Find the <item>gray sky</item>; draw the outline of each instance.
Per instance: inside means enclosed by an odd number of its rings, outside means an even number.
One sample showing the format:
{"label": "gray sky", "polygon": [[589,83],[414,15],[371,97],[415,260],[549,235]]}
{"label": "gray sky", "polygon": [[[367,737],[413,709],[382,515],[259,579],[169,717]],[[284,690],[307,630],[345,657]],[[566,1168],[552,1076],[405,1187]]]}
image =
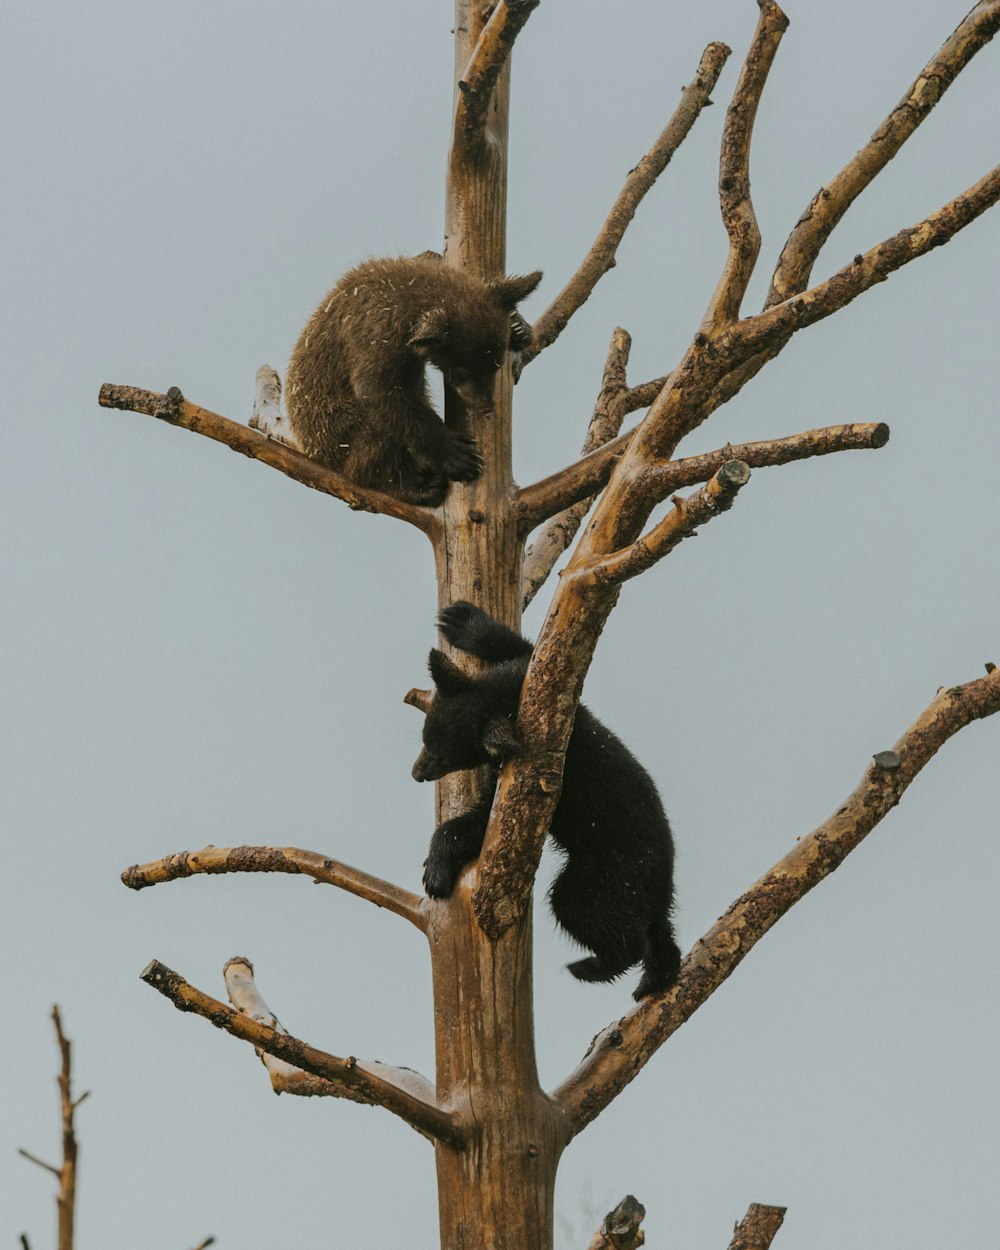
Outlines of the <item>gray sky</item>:
{"label": "gray sky", "polygon": [[[54,1245],[53,1179],[15,1156],[17,1146],[57,1159],[56,1049],[47,1012],[58,1001],[75,1048],[82,1146],[78,1249],[188,1250],[210,1231],[222,1247],[326,1246],[373,1219],[377,1245],[437,1245],[432,1151],[391,1115],[343,1103],[275,1098],[250,1048],[173,1009],[137,978],[154,956],[221,998],[223,961],[237,952],[255,960],[260,990],[291,1031],[325,1049],[433,1069],[429,959],[409,926],[341,893],[288,877],[203,878],[131,895],[117,881],[122,867],[207,843],[273,842],[317,849],[416,889],[433,818],[430,789],[410,781],[421,719],[400,697],[423,678],[436,604],[429,547],[408,526],[358,514],[201,438],[96,404],[102,381],[182,390],[205,407],[245,420],[259,363],[284,368],[299,329],[326,289],[359,258],[440,246],[451,77],[449,3],[14,3],[3,46],[6,452],[0,463],[3,579],[0,791],[7,852],[0,883],[7,1094],[0,1124],[0,1244]],[[888,447],[758,472],[731,512],[626,590],[598,649],[585,697],[656,776],[678,839],[678,930],[686,949],[752,881],[851,792],[873,752],[890,746],[941,685],[970,680],[999,659],[997,309],[1000,216],[995,212],[799,339],[685,447],[691,451],[853,419],[890,422]],[[648,1245],[722,1250],[750,1200],[789,1205],[780,1247],[993,1245],[998,1123],[996,949],[998,721],[972,726],[945,748],[874,835],[786,919],[564,1157],[557,1196],[560,1246],[584,1247],[600,1216],[630,1190],[646,1204]],[[658,134],[710,39],[734,47],[715,100],[641,209],[612,274],[516,390],[515,473],[526,484],[576,456],[614,325],[633,333],[632,381],[667,371],[698,324],[726,251],[715,191],[719,126],[758,10],[751,0],[668,6],[651,1],[544,0],[516,48],[511,138],[509,269],[547,274],[524,312],[535,317],[578,264],[627,172]],[[752,185],[766,244],[747,308],[758,308],[776,250],[814,191],[865,141],[971,2],[788,3],[790,22],[759,113]],[[998,45],[984,50],[831,239],[816,276],[936,208],[997,162]],[[539,905],[536,970],[539,1063],[549,1086],[576,1064],[594,1033],[630,1006],[629,986],[585,987],[561,970],[572,951]],[[548,594],[525,620],[533,635]]]}

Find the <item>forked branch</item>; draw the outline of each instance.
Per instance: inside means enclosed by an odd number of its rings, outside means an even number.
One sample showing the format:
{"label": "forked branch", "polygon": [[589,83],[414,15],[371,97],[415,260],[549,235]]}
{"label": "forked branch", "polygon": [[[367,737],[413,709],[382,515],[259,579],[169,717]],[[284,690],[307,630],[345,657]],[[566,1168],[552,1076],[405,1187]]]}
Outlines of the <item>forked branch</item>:
{"label": "forked branch", "polygon": [[145,414],[220,442],[241,453],[277,469],[302,484],[342,500],[352,509],[384,514],[408,522],[425,533],[432,534],[439,523],[433,510],[396,499],[380,492],[356,485],[344,476],[319,464],[295,449],[258,431],[193,404],[175,387],[162,394],[128,386],[104,384],[99,393],[100,406]]}
{"label": "forked branch", "polygon": [[710,97],[731,49],[716,42],[708,45],[702,55],[695,78],[683,89],[681,101],[667,125],[653,146],[630,172],[596,239],[576,273],[533,325],[533,342],[522,352],[521,363],[522,367],[532,360],[558,337],[573,315],[589,297],[597,283],[615,264],[616,251],[643,198],[663,171],[704,108],[711,103]]}
{"label": "forked branch", "polygon": [[825,823],[799,841],[779,863],[755,883],[695,945],[685,961],[677,984],[664,995],[653,995],[598,1036],[580,1066],[553,1094],[568,1116],[574,1136],[593,1120],[643,1068],[657,1049],[719,987],[771,927],[812,888],[830,874],[899,801],[917,775],[950,737],[971,722],[1000,712],[1000,671],[988,664],[986,677],[941,691],[890,751],[877,753],[855,791]]}
{"label": "forked branch", "polygon": [[619,583],[640,574],[664,557],[685,538],[694,535],[698,527],[731,508],[737,494],[750,479],[750,467],[743,461],[730,459],[726,461],[703,488],[687,499],[677,498],[671,511],[646,535],[638,539],[630,546],[589,562],[577,564],[568,576],[581,585],[610,585]]}
{"label": "forked branch", "polygon": [[857,197],[898,152],[906,140],[917,129],[960,72],[1000,28],[1000,0],[977,3],[916,78],[899,103],[850,162],[816,194],[787,239],[775,270],[765,307],[771,307],[802,291],[808,284],[813,265],[827,239]]}
{"label": "forked branch", "polygon": [[439,1142],[458,1145],[462,1136],[452,1116],[370,1071],[363,1071],[353,1057],[343,1058],[331,1055],[246,1015],[196,989],[175,972],[154,959],[141,974],[141,979],[169,999],[179,1010],[193,1012],[217,1027],[313,1075],[349,1088],[364,1102],[387,1109],[424,1134]]}
{"label": "forked branch", "polygon": [[422,909],[422,897],[321,854],[292,847],[253,846],[223,847],[208,846],[199,851],[176,853],[158,860],[128,868],[120,875],[124,884],[134,890],[200,874],[215,874],[247,872],[273,872],[307,876],[318,883],[330,884],[407,919],[421,931],[426,931],[426,922]]}

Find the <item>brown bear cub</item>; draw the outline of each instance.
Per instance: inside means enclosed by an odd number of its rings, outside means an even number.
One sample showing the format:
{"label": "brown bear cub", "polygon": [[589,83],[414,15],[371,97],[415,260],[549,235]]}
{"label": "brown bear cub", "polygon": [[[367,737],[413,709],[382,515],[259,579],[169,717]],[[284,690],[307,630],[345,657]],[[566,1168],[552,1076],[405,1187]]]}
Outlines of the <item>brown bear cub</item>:
{"label": "brown bear cub", "polygon": [[[641,961],[643,968],[635,999],[665,990],[677,980],[681,959],[672,926],[674,848],[671,831],[653,780],[627,747],[582,705],[578,707],[565,759],[562,789],[548,833],[566,859],[550,890],[549,903],[557,923],[592,954],[567,966],[580,981],[610,982]],[[443,611],[438,623],[449,644],[486,662],[482,672],[468,675],[437,649],[430,652],[430,670],[437,690],[425,717],[422,750],[411,772],[416,781],[434,780],[456,771],[490,764],[493,782],[484,798],[466,812],[437,826],[424,867],[424,886],[429,897],[449,897],[462,868],[479,855],[490,812],[497,773],[504,761],[522,751],[516,725],[520,693],[533,648],[530,643],[468,602],[460,601]]]}
{"label": "brown bear cub", "polygon": [[304,453],[354,481],[409,502],[439,507],[451,481],[471,481],[480,475],[483,463],[473,438],[447,428],[430,402],[425,375],[427,362],[439,368],[446,383],[478,418],[492,412],[495,382],[509,346],[518,351],[530,342],[530,330],[517,312],[517,304],[537,287],[541,273],[487,280],[445,265],[435,252],[414,257],[370,260],[345,274],[310,318],[293,351],[286,379],[286,399],[291,430]]}

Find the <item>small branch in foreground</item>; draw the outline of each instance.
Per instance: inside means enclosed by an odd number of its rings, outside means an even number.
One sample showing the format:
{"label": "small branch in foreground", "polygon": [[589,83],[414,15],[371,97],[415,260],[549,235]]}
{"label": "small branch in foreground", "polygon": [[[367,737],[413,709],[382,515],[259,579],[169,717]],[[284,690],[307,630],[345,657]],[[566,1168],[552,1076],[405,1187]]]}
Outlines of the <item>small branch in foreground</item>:
{"label": "small branch in foreground", "polygon": [[439,1142],[455,1145],[460,1143],[460,1131],[452,1116],[369,1071],[363,1071],[353,1057],[341,1058],[319,1050],[300,1040],[257,1021],[198,990],[169,968],[154,959],[141,974],[141,979],[169,999],[179,1010],[193,1012],[223,1030],[314,1075],[349,1087],[369,1104],[383,1107],[397,1115],[412,1127]]}
{"label": "small branch in foreground", "polygon": [[[61,1112],[62,1164],[58,1167],[49,1164],[24,1149],[17,1150],[21,1156],[57,1177],[59,1184],[57,1203],[58,1221],[57,1250],[73,1250],[75,1214],[76,1179],[79,1150],[75,1134],[74,1118],[76,1110],[89,1095],[87,1090],[75,1100],[72,1095],[71,1044],[63,1031],[59,1007],[54,1005],[51,1013],[61,1057],[60,1073],[58,1079]],[[27,1245],[27,1237],[22,1234],[22,1244]]]}
{"label": "small branch in foreground", "polygon": [[698,527],[731,507],[737,494],[750,479],[750,468],[744,461],[728,459],[703,488],[687,499],[676,498],[674,508],[650,531],[630,546],[585,564],[579,565],[567,576],[585,585],[605,585],[622,582],[643,572],[664,557],[685,538],[693,535]]}
{"label": "small branch in foreground", "polygon": [[943,689],[888,753],[876,755],[855,791],[822,826],[800,839],[792,850],[752,886],[696,944],[685,961],[677,984],[665,994],[651,996],[597,1037],[579,1067],[552,1095],[568,1115],[573,1136],[591,1122],[643,1068],[658,1048],[712,995],[768,930],[810,890],[831,873],[900,800],[908,787],[943,744],[965,725],[1000,712],[1000,670],[988,668],[986,676],[961,686]]}
{"label": "small branch in foreground", "polygon": [[734,1235],[727,1250],[769,1250],[776,1235],[782,1224],[787,1208],[752,1203],[743,1219],[734,1229]]}
{"label": "small branch in foreground", "polygon": [[702,55],[694,80],[683,89],[681,102],[654,145],[628,174],[625,183],[588,254],[569,282],[533,325],[533,341],[521,355],[522,368],[556,340],[573,315],[589,297],[600,278],[614,266],[616,250],[641,201],[665,168],[704,108],[711,103],[710,95],[716,84],[731,50],[722,43],[715,42],[708,45]]}
{"label": "small branch in foreground", "polygon": [[773,0],[758,0],[760,7],[759,20],[726,116],[721,145],[719,187],[722,216],[729,239],[728,255],[719,281],[701,325],[701,333],[711,337],[720,327],[736,320],[759,253],[761,238],[750,194],[749,162],[753,126],[761,96],[778,46],[789,20]]}
{"label": "small branch in foreground", "polygon": [[588,1250],[638,1250],[645,1242],[645,1237],[640,1225],[646,1214],[645,1209],[633,1195],[626,1195],[622,1202],[605,1216],[600,1227],[589,1244]]}
{"label": "small branch in foreground", "polygon": [[[257,1053],[269,1074],[273,1090],[278,1094],[287,1093],[292,1095],[338,1097],[366,1104],[369,1100],[355,1089],[311,1074],[273,1055],[258,1049]],[[252,963],[244,957],[232,957],[225,965],[223,972],[230,1002],[237,1011],[283,1035],[287,1035],[287,1031],[272,1013],[256,987]],[[434,1087],[426,1078],[411,1069],[395,1067],[375,1061],[358,1061],[359,1070],[375,1076],[432,1105],[435,1101]]]}
{"label": "small branch in foreground", "polygon": [[185,399],[178,388],[173,387],[164,394],[116,384],[104,384],[98,394],[101,407],[131,411],[148,415],[223,443],[232,449],[277,469],[304,485],[343,500],[352,509],[388,515],[407,522],[426,533],[431,534],[438,524],[434,510],[403,502],[374,490],[358,486],[342,475],[319,464],[294,448],[255,430],[198,406]]}
{"label": "small branch in foreground", "polygon": [[917,77],[899,103],[847,165],[816,194],[787,238],[775,269],[765,305],[767,309],[802,291],[808,284],[813,266],[827,239],[857,197],[883,169],[923,121],[960,72],[1000,28],[1000,0],[976,4]]}
{"label": "small branch in foreground", "polygon": [[[585,457],[597,448],[608,444],[618,434],[624,415],[622,397],[627,389],[626,372],[632,337],[618,326],[613,333],[602,377],[602,386],[588,428],[581,455]],[[557,559],[568,548],[593,500],[592,496],[574,499],[569,507],[550,517],[549,522],[527,549],[522,566],[522,609],[528,605],[550,574]],[[523,535],[537,524],[538,508],[533,512],[530,504],[521,508],[519,523]],[[551,506],[551,493],[546,504],[544,492],[536,492],[542,507]],[[609,461],[608,469],[609,475],[614,461]],[[522,494],[518,505],[524,504]]]}
{"label": "small branch in foreground", "polygon": [[242,846],[233,848],[208,846],[199,851],[178,853],[141,865],[131,866],[122,872],[121,879],[128,888],[136,890],[198,874],[220,874],[236,872],[277,872],[311,877],[315,882],[332,885],[407,919],[423,932],[426,928],[420,896],[328,857],[294,847]]}
{"label": "small branch in foreground", "polygon": [[458,84],[459,97],[455,121],[455,144],[469,150],[475,147],[482,137],[488,108],[499,76],[510,55],[515,40],[540,0],[499,0],[482,32]]}

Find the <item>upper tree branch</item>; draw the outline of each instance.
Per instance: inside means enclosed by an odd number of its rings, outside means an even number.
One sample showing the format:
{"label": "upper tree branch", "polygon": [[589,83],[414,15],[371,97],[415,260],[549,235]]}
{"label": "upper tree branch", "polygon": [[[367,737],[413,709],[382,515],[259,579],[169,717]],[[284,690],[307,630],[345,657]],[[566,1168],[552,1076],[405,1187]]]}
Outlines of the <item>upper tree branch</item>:
{"label": "upper tree branch", "polygon": [[458,82],[459,94],[455,120],[454,140],[456,149],[472,150],[482,141],[487,111],[499,76],[510,55],[514,41],[540,0],[498,0],[492,15],[484,27],[467,66]]}
{"label": "upper tree branch", "polygon": [[651,996],[599,1036],[577,1070],[553,1094],[569,1116],[572,1134],[580,1132],[633,1079],[660,1046],[720,986],[767,931],[812,888],[830,874],[899,801],[918,773],[951,736],[970,722],[1000,712],[1000,671],[988,665],[987,676],[960,686],[941,690],[921,716],[909,727],[890,752],[877,754],[855,791],[826,822],[801,840],[771,871],[757,881],[695,945],[685,961],[678,983],[666,994]]}
{"label": "upper tree branch", "polygon": [[728,1250],[768,1250],[781,1226],[788,1208],[751,1203],[743,1219],[736,1227]]}
{"label": "upper tree branch", "polygon": [[757,27],[726,117],[721,146],[719,187],[722,216],[729,239],[729,251],[722,274],[702,323],[701,333],[713,336],[719,328],[736,320],[759,253],[761,238],[750,195],[749,161],[753,125],[762,92],[781,37],[789,21],[773,0],[759,0],[760,14]]}
{"label": "upper tree branch", "polygon": [[350,508],[388,515],[408,522],[430,535],[438,523],[434,510],[404,502],[374,490],[359,486],[340,474],[319,464],[295,449],[260,432],[204,409],[186,400],[176,386],[163,394],[126,386],[103,384],[99,396],[100,406],[143,413],[225,444],[234,450],[277,469],[304,485],[343,500]]}
{"label": "upper tree branch", "polygon": [[571,280],[533,325],[533,342],[522,352],[522,368],[556,339],[572,316],[587,299],[602,276],[614,266],[616,250],[641,201],[670,160],[704,107],[711,103],[710,96],[731,50],[723,43],[711,43],[703,52],[695,78],[683,89],[681,101],[667,125],[653,146],[627,176],[625,183],[588,254]]}
{"label": "upper tree branch", "polygon": [[[715,451],[685,458],[652,463],[637,471],[637,476],[652,486],[658,500],[684,487],[707,481],[727,459],[744,460],[751,468],[775,466],[793,461],[847,450],[880,449],[889,441],[889,427],[883,423],[851,423],[810,430],[788,437],[725,446]],[[562,471],[522,491],[518,500],[524,526],[535,523],[555,508],[565,508],[605,485],[633,435],[634,429],[593,452]]]}
{"label": "upper tree branch", "polygon": [[816,194],[787,239],[774,273],[765,307],[772,307],[807,287],[812,268],[823,245],[855,199],[896,154],[908,137],[914,132],[972,57],[989,42],[1000,26],[1000,0],[988,0],[975,6],[916,78],[900,102],[850,162]]}
{"label": "upper tree branch", "polygon": [[131,866],[121,874],[122,883],[134,890],[198,874],[218,874],[236,872],[276,872],[307,876],[319,883],[330,884],[384,908],[408,920],[422,931],[426,931],[426,921],[422,911],[422,897],[328,857],[294,847],[242,846],[233,848],[208,846],[199,851],[177,853],[147,864]]}
{"label": "upper tree branch", "polygon": [[363,1071],[353,1057],[341,1058],[319,1050],[300,1040],[266,1025],[197,990],[175,972],[154,959],[141,974],[141,979],[172,1001],[179,1010],[194,1012],[219,1028],[314,1075],[350,1088],[366,1103],[384,1107],[421,1132],[440,1142],[454,1145],[459,1143],[460,1133],[453,1119],[449,1114],[370,1071]]}
{"label": "upper tree branch", "polygon": [[768,360],[776,356],[797,330],[835,312],[905,263],[942,244],[1000,198],[1000,169],[996,169],[928,218],[877,246],[825,282],[758,315],[737,322],[712,337],[698,336],[668,378],[623,453],[561,581],[533,653],[522,692],[518,722],[526,752],[502,770],[478,869],[478,885],[473,898],[478,923],[488,935],[500,933],[521,913],[528,899],[545,833],[559,795],[565,752],[585,677],[598,637],[617,597],[617,585],[575,584],[571,573],[635,542],[657,498],[641,475],[654,461],[670,459],[680,439],[700,425],[724,397],[729,397]]}
{"label": "upper tree branch", "polygon": [[[269,1076],[275,1093],[287,1093],[302,1096],[332,1096],[366,1104],[370,1100],[356,1088],[313,1075],[271,1054],[257,1050]],[[236,1010],[284,1035],[288,1032],[275,1017],[257,989],[251,962],[244,957],[233,957],[224,966],[224,976],[230,1002]],[[406,1068],[398,1068],[376,1061],[357,1060],[359,1070],[377,1077],[430,1104],[435,1102],[434,1086],[417,1072]]]}

